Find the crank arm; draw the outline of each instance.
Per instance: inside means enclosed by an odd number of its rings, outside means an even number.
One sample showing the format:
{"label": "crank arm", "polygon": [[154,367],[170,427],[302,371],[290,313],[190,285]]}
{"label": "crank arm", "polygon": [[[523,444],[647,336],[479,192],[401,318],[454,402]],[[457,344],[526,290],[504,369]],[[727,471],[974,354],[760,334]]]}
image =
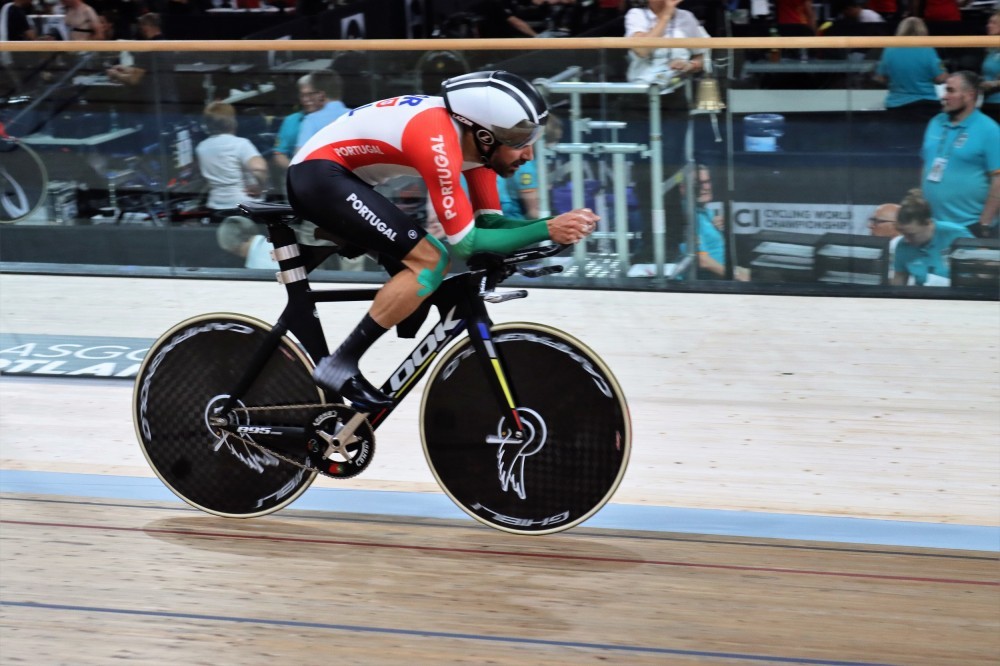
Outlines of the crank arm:
{"label": "crank arm", "polygon": [[345,453],[345,447],[359,440],[354,434],[357,429],[366,420],[366,413],[359,412],[354,414],[351,418],[337,434],[333,436],[321,431],[318,433],[328,445],[323,457],[328,458],[335,452]]}

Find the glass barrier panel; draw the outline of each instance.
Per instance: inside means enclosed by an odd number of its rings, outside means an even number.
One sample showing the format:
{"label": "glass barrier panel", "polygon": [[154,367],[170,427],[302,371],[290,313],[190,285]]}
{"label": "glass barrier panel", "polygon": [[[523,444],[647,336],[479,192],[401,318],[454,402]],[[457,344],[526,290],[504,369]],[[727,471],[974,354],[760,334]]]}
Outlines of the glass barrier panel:
{"label": "glass barrier panel", "polygon": [[[573,39],[364,42],[283,42],[172,43],[169,48],[141,42],[102,43],[89,51],[49,42],[44,50],[3,46],[4,74],[0,96],[0,260],[5,270],[130,272],[263,278],[275,270],[265,229],[234,209],[244,199],[287,203],[285,177],[289,161],[311,134],[343,114],[350,120],[374,102],[416,104],[452,75],[502,68],[532,82],[550,107],[550,120],[526,163],[497,182],[505,216],[533,220],[587,206],[601,217],[594,234],[555,260],[564,270],[534,284],[619,289],[706,289],[864,294],[916,293],[919,286],[945,286],[934,297],[997,298],[999,256],[995,196],[1000,196],[1000,146],[992,146],[1000,101],[991,87],[998,53],[985,38],[829,38],[672,40],[672,52],[656,40]],[[397,179],[369,184],[429,233],[444,237],[426,182],[413,170]],[[372,257],[328,259],[315,275],[320,279],[382,281],[385,273]],[[986,95],[962,95],[968,79],[947,76],[964,69],[986,74]],[[308,221],[297,228],[303,243],[330,243]],[[927,64],[920,81],[911,80],[913,62]]]}

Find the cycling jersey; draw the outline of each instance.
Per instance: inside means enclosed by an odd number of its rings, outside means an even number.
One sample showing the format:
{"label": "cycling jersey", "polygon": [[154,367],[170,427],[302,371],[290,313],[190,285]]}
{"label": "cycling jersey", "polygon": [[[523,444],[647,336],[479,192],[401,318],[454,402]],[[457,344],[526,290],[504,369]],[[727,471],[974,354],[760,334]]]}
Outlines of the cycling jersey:
{"label": "cycling jersey", "polygon": [[[301,147],[291,162],[292,166],[314,160],[327,160],[337,163],[373,187],[397,176],[420,175],[427,185],[429,197],[451,245],[458,245],[474,228],[476,215],[500,213],[500,203],[496,188],[496,174],[478,162],[464,162],[460,143],[461,131],[446,109],[442,98],[423,95],[408,95],[378,101],[354,109],[319,131]],[[461,188],[459,176],[464,173],[469,186],[469,195]]]}

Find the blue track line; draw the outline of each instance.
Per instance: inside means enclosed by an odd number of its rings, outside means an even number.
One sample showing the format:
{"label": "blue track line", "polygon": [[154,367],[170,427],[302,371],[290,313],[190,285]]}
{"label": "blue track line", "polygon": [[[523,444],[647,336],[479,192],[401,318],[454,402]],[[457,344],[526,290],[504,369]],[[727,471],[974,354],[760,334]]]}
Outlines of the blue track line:
{"label": "blue track line", "polygon": [[273,619],[125,609],[0,600],[0,607],[14,607],[56,611],[68,611],[216,622],[224,622],[338,631],[474,641],[603,651],[688,656],[729,660],[750,661],[827,666],[893,666],[882,663],[803,658],[676,649],[655,647],[549,640],[518,637],[417,630]]}
{"label": "blue track line", "polygon": [[[892,546],[1000,552],[1000,527],[946,524],[822,516],[621,504],[610,503],[583,525],[590,528],[680,533]],[[10,470],[0,470],[0,492],[125,500],[181,502],[156,478]],[[313,487],[289,507],[295,509],[402,517],[472,520],[442,493],[355,490]]]}

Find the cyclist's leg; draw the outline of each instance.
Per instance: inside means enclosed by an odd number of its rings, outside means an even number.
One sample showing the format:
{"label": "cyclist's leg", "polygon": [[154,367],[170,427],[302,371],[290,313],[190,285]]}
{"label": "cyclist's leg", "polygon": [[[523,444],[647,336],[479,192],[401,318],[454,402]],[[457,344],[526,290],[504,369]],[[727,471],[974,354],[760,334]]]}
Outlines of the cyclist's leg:
{"label": "cyclist's leg", "polygon": [[376,296],[370,311],[372,318],[388,329],[402,321],[416,310],[419,306],[440,284],[449,267],[448,252],[441,242],[432,236],[425,236],[402,260],[405,269],[396,273],[383,287]]}
{"label": "cyclist's leg", "polygon": [[410,315],[439,285],[448,265],[446,248],[422,229],[416,222],[369,186],[341,166],[325,160],[315,160],[294,165],[289,169],[288,182],[289,201],[302,216],[350,242],[401,262],[405,269],[395,274],[378,293],[369,312],[335,352],[318,362],[315,377],[318,383],[343,395],[358,407],[370,411],[389,404],[391,400],[367,381],[359,371],[360,358],[384,332]]}

